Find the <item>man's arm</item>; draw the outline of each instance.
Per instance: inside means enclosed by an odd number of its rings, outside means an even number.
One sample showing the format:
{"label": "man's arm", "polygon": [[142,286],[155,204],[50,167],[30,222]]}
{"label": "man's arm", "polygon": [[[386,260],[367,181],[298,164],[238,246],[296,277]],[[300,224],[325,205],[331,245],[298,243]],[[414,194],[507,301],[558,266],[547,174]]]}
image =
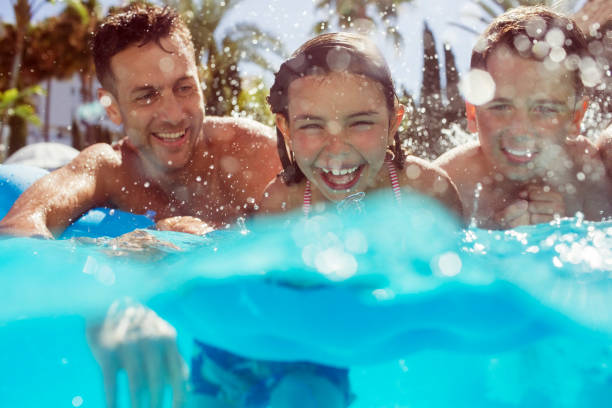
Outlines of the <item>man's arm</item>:
{"label": "man's arm", "polygon": [[61,234],[69,224],[90,208],[107,203],[108,197],[103,177],[108,177],[109,171],[120,163],[118,155],[109,145],[97,144],[86,149],[82,152],[70,163],[38,180],[19,197],[8,213],[0,222],[0,233],[22,236],[38,236],[48,238]]}

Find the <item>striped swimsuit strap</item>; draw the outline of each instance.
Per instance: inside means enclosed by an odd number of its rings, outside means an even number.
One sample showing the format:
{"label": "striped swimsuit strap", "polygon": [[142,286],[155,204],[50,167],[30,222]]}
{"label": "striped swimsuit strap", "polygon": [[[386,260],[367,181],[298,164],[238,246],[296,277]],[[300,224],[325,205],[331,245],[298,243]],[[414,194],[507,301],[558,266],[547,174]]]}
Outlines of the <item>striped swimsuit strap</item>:
{"label": "striped swimsuit strap", "polygon": [[[391,160],[386,160],[385,163],[387,167],[392,190],[395,199],[397,203],[401,203],[401,191],[399,183],[399,179],[396,168],[394,164]],[[304,192],[303,203],[303,207],[302,207],[304,216],[308,217],[311,211],[312,203],[312,192],[310,180],[306,180],[306,184]]]}

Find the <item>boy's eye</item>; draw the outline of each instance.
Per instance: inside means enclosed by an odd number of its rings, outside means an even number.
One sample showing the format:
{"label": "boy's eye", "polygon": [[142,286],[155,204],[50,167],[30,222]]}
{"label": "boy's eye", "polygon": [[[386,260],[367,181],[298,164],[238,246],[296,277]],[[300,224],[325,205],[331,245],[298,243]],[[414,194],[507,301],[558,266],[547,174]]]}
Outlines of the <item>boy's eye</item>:
{"label": "boy's eye", "polygon": [[488,109],[493,111],[502,112],[508,111],[511,109],[511,105],[507,104],[494,104],[488,106]]}
{"label": "boy's eye", "polygon": [[541,115],[555,115],[559,113],[560,113],[561,109],[557,106],[553,105],[538,105],[534,107],[533,106],[532,111],[535,113]]}

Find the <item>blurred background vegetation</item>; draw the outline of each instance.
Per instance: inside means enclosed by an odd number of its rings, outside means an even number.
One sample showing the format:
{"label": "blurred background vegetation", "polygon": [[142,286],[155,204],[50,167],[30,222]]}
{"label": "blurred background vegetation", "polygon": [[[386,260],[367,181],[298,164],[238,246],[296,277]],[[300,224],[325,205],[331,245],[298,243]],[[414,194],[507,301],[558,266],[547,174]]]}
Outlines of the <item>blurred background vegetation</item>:
{"label": "blurred background vegetation", "polygon": [[[41,127],[44,140],[49,140],[49,105],[52,79],[79,78],[79,97],[83,105],[94,102],[96,82],[89,41],[92,32],[102,17],[100,0],[9,0],[14,13],[14,23],[0,22],[0,154],[0,161],[27,143],[28,123]],[[254,64],[264,71],[273,72],[275,68],[270,61],[271,57],[284,58],[289,54],[278,37],[253,23],[239,23],[222,32],[219,27],[230,11],[240,0],[161,0],[157,2],[175,7],[185,19],[192,33],[207,104],[207,114],[245,116],[272,125],[273,121],[265,100],[268,90],[263,78],[243,75],[238,66],[245,61]],[[452,49],[447,43],[443,45],[443,55],[438,55],[434,33],[423,22],[423,72],[419,95],[413,95],[404,88],[398,90],[400,100],[408,109],[400,131],[406,147],[421,157],[433,159],[451,147],[470,139],[466,129],[464,102],[459,91],[459,74]],[[313,13],[318,10],[331,10],[327,18],[313,24],[312,34],[340,30],[385,31],[387,40],[400,50],[404,40],[396,27],[401,5],[413,0],[315,0],[313,4]],[[607,72],[603,84],[592,91],[596,106],[590,114],[595,124],[610,123],[610,66],[612,46],[609,0],[588,0],[576,16],[585,22],[594,55]],[[121,136],[98,124],[92,124],[74,119],[71,128],[71,144],[79,150],[95,142],[111,142]],[[546,4],[555,2],[543,0],[472,0],[482,12],[472,17],[482,30],[490,20],[505,10],[519,5]],[[41,8],[57,1],[66,6],[57,14],[40,20],[34,18]],[[43,94],[46,106],[36,106],[33,96]],[[469,26],[453,22],[471,35],[478,31]],[[602,20],[593,26],[593,16]],[[43,119],[36,114],[45,111]]]}

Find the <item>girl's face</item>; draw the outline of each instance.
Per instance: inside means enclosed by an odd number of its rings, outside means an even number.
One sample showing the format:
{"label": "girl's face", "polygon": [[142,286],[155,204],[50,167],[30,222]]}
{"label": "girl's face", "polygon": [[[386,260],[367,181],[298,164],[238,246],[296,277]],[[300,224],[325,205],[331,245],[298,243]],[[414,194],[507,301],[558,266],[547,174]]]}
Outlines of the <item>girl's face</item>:
{"label": "girl's face", "polygon": [[362,75],[335,72],[322,75],[308,76],[294,80],[290,85],[288,91],[288,121],[283,115],[277,115],[277,125],[283,134],[287,145],[293,152],[298,166],[315,188],[321,192],[323,196],[332,201],[338,201],[353,193],[366,190],[375,185],[375,180],[384,162],[387,148],[391,143],[402,117],[403,109],[391,114],[388,109],[382,87],[378,82]]}

